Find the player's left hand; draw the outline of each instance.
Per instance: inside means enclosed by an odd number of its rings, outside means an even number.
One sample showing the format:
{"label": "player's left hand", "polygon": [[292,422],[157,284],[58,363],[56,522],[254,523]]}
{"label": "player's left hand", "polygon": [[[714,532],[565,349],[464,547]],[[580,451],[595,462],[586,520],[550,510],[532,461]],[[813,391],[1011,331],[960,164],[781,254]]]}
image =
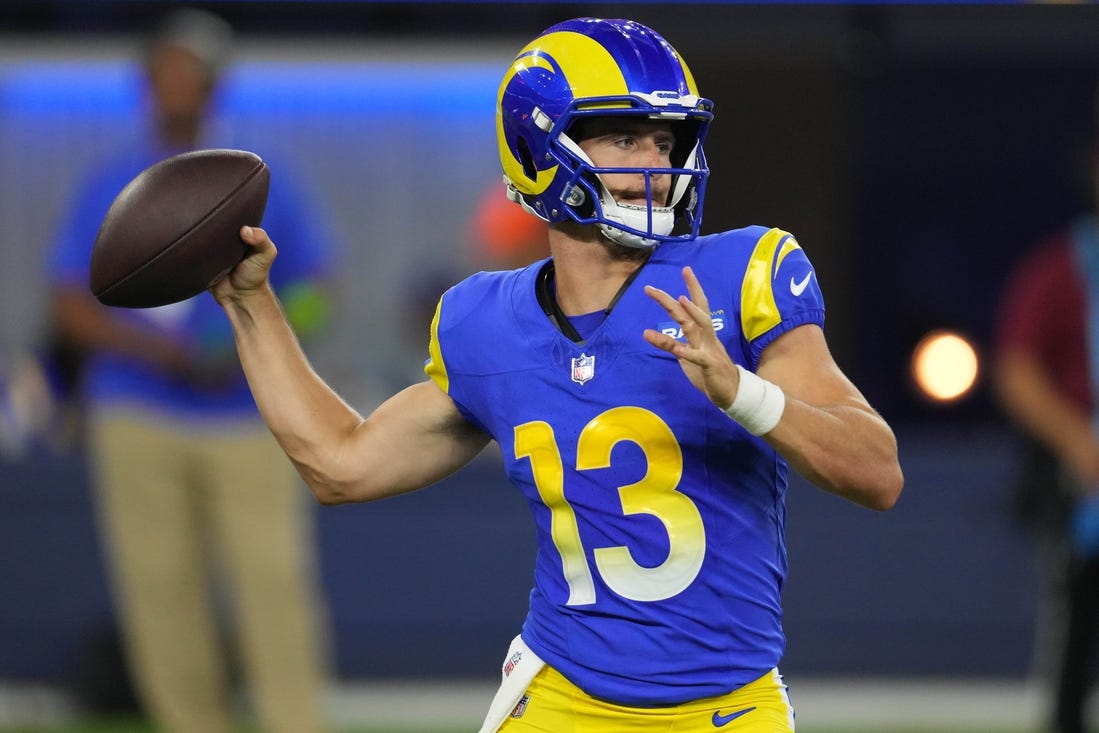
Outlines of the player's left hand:
{"label": "player's left hand", "polygon": [[688,293],[676,299],[663,290],[650,285],[645,286],[645,293],[661,305],[679,326],[683,336],[683,342],[653,329],[646,329],[642,335],[651,344],[675,356],[690,382],[719,407],[725,409],[734,401],[739,385],[739,374],[727,351],[716,335],[707,298],[691,267],[684,267],[683,274]]}

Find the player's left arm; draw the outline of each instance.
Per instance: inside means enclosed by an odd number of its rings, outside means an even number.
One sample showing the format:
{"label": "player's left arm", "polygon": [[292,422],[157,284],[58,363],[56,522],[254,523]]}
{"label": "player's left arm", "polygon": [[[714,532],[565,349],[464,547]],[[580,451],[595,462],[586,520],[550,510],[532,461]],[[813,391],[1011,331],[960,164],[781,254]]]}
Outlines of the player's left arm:
{"label": "player's left arm", "polygon": [[[883,510],[893,507],[904,485],[895,436],[889,426],[835,363],[819,325],[805,324],[780,335],[763,351],[755,374],[781,388],[786,400],[778,421],[762,436],[801,474],[825,490],[867,507]],[[732,405],[740,387],[740,372],[714,331],[708,300],[694,273],[688,266],[683,273],[688,293],[676,299],[656,287],[646,286],[646,293],[663,306],[682,328],[683,342],[650,328],[643,333],[647,342],[676,356],[690,382],[723,410]]]}
{"label": "player's left arm", "polygon": [[779,386],[785,394],[785,406],[781,417],[773,429],[762,437],[771,445],[801,474],[820,487],[864,506],[881,510],[892,508],[901,493],[903,482],[895,436],[889,426],[836,364],[827,345],[822,329],[814,324],[799,326],[781,335],[763,351],[756,373],[762,378]]}

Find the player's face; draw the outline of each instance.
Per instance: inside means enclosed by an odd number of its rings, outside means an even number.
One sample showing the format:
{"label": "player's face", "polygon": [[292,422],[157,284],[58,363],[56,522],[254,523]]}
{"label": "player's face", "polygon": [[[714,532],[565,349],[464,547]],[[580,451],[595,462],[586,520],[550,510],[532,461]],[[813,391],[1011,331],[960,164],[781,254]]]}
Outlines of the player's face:
{"label": "player's face", "polygon": [[[597,167],[664,168],[671,167],[670,156],[675,142],[670,122],[629,118],[604,117],[585,122],[579,145]],[[600,174],[601,180],[618,203],[644,206],[648,204],[645,175],[641,173]],[[662,205],[666,202],[670,187],[670,175],[663,174],[650,176],[654,204]]]}

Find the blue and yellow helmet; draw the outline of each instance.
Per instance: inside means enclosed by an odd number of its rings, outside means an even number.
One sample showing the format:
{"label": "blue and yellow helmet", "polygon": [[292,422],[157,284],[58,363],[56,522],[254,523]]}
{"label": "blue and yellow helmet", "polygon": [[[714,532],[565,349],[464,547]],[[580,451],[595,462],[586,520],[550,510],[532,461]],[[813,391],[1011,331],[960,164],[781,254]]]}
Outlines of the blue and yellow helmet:
{"label": "blue and yellow helmet", "polygon": [[[659,241],[695,238],[698,234],[707,173],[702,146],[712,115],[712,102],[701,97],[688,67],[672,46],[652,29],[630,20],[581,18],[552,25],[519,52],[504,77],[497,98],[497,139],[508,195],[529,212],[551,223],[569,220],[599,225],[605,236],[616,242],[637,247],[652,247]],[[570,135],[575,124],[588,116],[620,115],[670,121],[676,141],[672,153],[672,168],[605,169],[595,167]],[[611,172],[674,176],[669,198],[640,207],[618,204],[600,182],[599,174]]]}

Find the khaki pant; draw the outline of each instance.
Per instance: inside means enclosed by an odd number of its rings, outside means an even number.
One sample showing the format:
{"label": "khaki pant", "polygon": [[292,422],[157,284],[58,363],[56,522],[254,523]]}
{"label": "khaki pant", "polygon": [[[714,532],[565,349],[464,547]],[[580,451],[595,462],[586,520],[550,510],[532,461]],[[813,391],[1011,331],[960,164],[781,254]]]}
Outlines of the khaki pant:
{"label": "khaki pant", "polygon": [[[322,607],[315,581],[311,503],[289,461],[261,422],[205,425],[174,423],[133,412],[112,411],[95,415],[89,436],[104,550],[109,563],[126,652],[134,684],[146,711],[163,730],[173,733],[222,733],[232,729],[233,702],[226,657],[238,659],[245,688],[262,729],[274,733],[315,733],[321,730],[325,640],[320,627]],[[222,615],[232,620],[227,629],[234,642],[227,651],[221,641]]]}

